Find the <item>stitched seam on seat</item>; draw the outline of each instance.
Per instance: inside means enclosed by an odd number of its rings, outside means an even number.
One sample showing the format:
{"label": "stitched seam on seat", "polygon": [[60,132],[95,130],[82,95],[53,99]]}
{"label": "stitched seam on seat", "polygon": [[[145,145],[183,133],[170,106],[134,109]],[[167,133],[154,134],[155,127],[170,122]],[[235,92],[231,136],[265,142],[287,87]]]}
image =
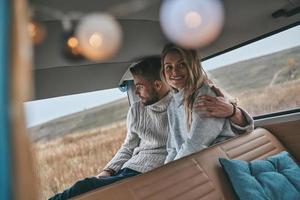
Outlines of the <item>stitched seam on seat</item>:
{"label": "stitched seam on seat", "polygon": [[[206,182],[193,186],[195,187],[187,188],[189,189],[185,191],[179,195],[179,197],[182,196],[192,190],[194,190],[194,189],[207,183],[208,183],[212,182],[208,180]],[[206,193],[204,193],[204,196],[202,194],[201,197],[203,197],[209,195],[208,194],[216,190],[215,189],[215,188],[210,185],[211,186],[209,191]],[[175,197],[171,197],[171,199],[173,198]]]}
{"label": "stitched seam on seat", "polygon": [[[182,183],[182,181],[184,181],[190,179],[192,176],[185,178],[174,184],[169,185],[166,187],[162,187],[161,189],[154,191],[150,194],[145,196],[142,196],[143,199],[148,199],[146,198],[152,197],[150,196],[154,194],[152,193],[158,194],[162,191],[163,191],[169,188],[173,187]],[[209,182],[209,181],[207,178],[205,181],[197,184],[193,187],[191,188],[195,188],[195,187],[203,185]],[[190,188],[188,188],[185,192],[180,194],[182,194],[186,193],[186,191],[189,191],[190,191]],[[201,173],[197,174],[200,175],[200,174]]]}
{"label": "stitched seam on seat", "polygon": [[[163,178],[167,178],[171,176],[175,173],[184,169],[186,169],[194,166],[194,163],[192,162],[190,163],[188,163],[190,164],[184,167],[178,168],[171,173],[168,173],[168,174],[164,176],[160,176],[159,179]],[[136,190],[139,190],[149,186],[150,185],[151,185],[157,182],[159,180],[157,179],[153,179],[153,180],[147,183],[142,186],[138,186],[132,189]]]}
{"label": "stitched seam on seat", "polygon": [[132,189],[128,184],[126,184],[127,186],[128,191],[130,192],[135,200],[138,200],[138,198],[135,193]]}
{"label": "stitched seam on seat", "polygon": [[[235,159],[242,156],[246,155],[253,152],[255,150],[259,148],[261,148],[265,146],[266,146],[271,143],[272,144],[269,140],[268,142],[262,145],[256,146],[252,147],[254,148],[248,149],[246,149],[248,150],[244,152],[241,154],[233,156],[235,157],[230,157],[231,159]],[[264,154],[269,152],[268,150],[267,152],[263,152],[256,157],[258,157]],[[271,151],[277,147],[273,146],[270,146],[273,148],[269,151]]]}
{"label": "stitched seam on seat", "polygon": [[[215,191],[216,190],[212,187],[211,186],[211,190],[210,190],[206,193],[204,195],[198,196],[194,199],[198,199],[200,196],[200,200],[205,197],[209,194]],[[195,188],[192,188],[181,195],[178,197],[182,196],[188,192],[195,189],[196,188],[198,187],[193,187]]]}
{"label": "stitched seam on seat", "polygon": [[[199,169],[199,172],[190,176],[183,178],[185,179],[180,179],[179,181],[174,184],[171,184],[165,187],[160,188],[159,190],[154,190],[156,191],[151,192],[151,194],[144,196],[141,197],[144,199],[148,198],[154,193],[158,193],[163,190],[165,190],[171,187],[174,187],[176,185],[181,183],[181,182],[191,178],[191,177],[196,175],[200,175],[204,173],[200,166],[199,165],[194,159],[191,159],[194,165],[188,165],[191,166],[195,166],[196,164],[197,169]],[[143,187],[137,189],[140,190],[143,188],[148,187],[158,182],[157,179],[156,180],[150,183],[151,184],[143,185]],[[179,170],[175,170],[175,173],[173,173],[163,178],[166,178],[171,176],[175,174],[176,174],[177,171],[179,171]],[[206,175],[206,180],[199,185],[201,185],[207,182],[209,182],[209,180],[207,176]],[[198,168],[200,167],[200,169]],[[136,188],[135,189],[136,191]]]}
{"label": "stitched seam on seat", "polygon": [[206,196],[212,192],[216,190],[214,186],[213,181],[208,177],[206,172],[205,172],[203,167],[201,167],[200,163],[196,161],[193,157],[192,160],[197,166],[202,173],[202,174],[206,175],[206,182],[202,183],[191,188],[190,188],[179,196],[179,197],[187,193],[187,192],[192,190],[198,187],[207,183],[211,183],[209,185],[211,189],[212,190],[210,190],[202,196],[200,197],[202,198]]}
{"label": "stitched seam on seat", "polygon": [[259,135],[255,137],[250,140],[246,140],[245,142],[240,143],[233,146],[228,149],[227,149],[223,146],[220,147],[225,151],[229,151],[233,149],[241,146],[248,143],[258,139],[262,137],[264,137],[268,138],[264,133],[263,135]]}
{"label": "stitched seam on seat", "polygon": [[[264,154],[254,158],[253,160],[259,160],[263,159],[267,157],[275,154],[279,152],[276,150],[278,150],[276,146],[274,149],[268,152],[267,152]],[[271,152],[275,152],[271,154],[270,154]],[[265,156],[268,154],[269,154],[271,155]]]}

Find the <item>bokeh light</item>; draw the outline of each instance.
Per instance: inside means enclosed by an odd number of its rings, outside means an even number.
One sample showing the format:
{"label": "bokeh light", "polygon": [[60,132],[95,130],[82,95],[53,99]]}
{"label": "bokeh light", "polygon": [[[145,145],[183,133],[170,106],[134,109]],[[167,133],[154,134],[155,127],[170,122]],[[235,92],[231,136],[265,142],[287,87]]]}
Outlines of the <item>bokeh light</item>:
{"label": "bokeh light", "polygon": [[160,20],[163,31],[168,38],[173,42],[183,47],[188,48],[199,48],[207,45],[216,39],[220,33],[223,26],[224,20],[224,10],[222,4],[219,0],[165,0],[162,5],[160,11]]}
{"label": "bokeh light", "polygon": [[122,38],[122,33],[121,28],[117,21],[111,16],[107,14],[91,14],[84,17],[79,23],[75,31],[75,36],[78,38],[80,50],[82,55],[89,59],[93,61],[101,61],[109,58],[113,56],[119,49],[121,44]]}
{"label": "bokeh light", "polygon": [[46,29],[43,25],[36,21],[33,20],[29,22],[27,26],[27,29],[30,39],[31,37],[31,41],[35,44],[39,44],[45,39],[46,35]]}

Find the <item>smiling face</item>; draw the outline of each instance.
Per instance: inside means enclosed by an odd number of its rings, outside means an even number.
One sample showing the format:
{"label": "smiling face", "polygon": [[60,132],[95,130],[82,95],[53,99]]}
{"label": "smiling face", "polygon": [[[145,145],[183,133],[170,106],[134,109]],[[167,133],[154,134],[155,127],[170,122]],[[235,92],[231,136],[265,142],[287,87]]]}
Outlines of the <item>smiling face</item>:
{"label": "smiling face", "polygon": [[174,88],[178,90],[179,90],[185,87],[188,77],[188,72],[187,65],[182,57],[178,52],[174,51],[166,54],[163,61],[163,73],[166,80],[169,85]]}
{"label": "smiling face", "polygon": [[145,105],[150,105],[159,101],[159,94],[156,87],[155,82],[156,81],[150,81],[139,75],[134,75],[133,78],[134,78],[135,90],[135,94],[139,97],[141,102]]}

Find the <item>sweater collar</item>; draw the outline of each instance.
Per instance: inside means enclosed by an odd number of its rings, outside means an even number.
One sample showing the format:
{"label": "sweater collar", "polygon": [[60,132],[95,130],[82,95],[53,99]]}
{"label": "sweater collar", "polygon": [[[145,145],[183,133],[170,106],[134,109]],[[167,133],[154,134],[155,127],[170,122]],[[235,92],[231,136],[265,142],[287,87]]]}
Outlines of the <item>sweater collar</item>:
{"label": "sweater collar", "polygon": [[182,105],[183,103],[184,96],[184,92],[183,90],[177,91],[173,90],[172,92],[175,102],[178,107]]}
{"label": "sweater collar", "polygon": [[153,104],[145,106],[148,108],[154,111],[158,112],[162,112],[166,111],[172,98],[172,96],[171,92],[168,92],[168,94],[160,100],[157,102]]}

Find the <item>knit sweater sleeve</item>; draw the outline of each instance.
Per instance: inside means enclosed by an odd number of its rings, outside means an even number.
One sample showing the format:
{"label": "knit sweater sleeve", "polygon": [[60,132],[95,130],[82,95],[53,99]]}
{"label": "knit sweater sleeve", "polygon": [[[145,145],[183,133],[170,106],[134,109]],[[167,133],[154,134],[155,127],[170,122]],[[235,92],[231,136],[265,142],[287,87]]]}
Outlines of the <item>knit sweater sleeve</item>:
{"label": "knit sweater sleeve", "polygon": [[247,111],[242,108],[239,107],[239,108],[241,111],[243,115],[246,120],[246,125],[244,126],[240,126],[234,123],[230,120],[230,122],[231,128],[234,133],[240,134],[252,132],[254,129],[254,121],[253,119]]}
{"label": "knit sweater sleeve", "polygon": [[134,149],[139,146],[140,141],[140,137],[138,135],[134,130],[134,124],[136,120],[136,107],[132,106],[130,109],[127,116],[127,135],[125,140],[122,146],[121,147],[112,159],[105,167],[105,169],[111,169],[117,172],[121,169],[124,164],[125,163],[132,157]]}
{"label": "knit sweater sleeve", "polygon": [[[175,143],[176,143],[175,139],[177,138],[174,137],[175,135],[172,128],[171,130],[170,128],[169,132],[166,146],[167,152],[167,156],[164,163],[165,163],[165,164],[170,162],[173,161],[176,156],[177,152],[175,148]],[[168,123],[171,124],[170,120],[171,118],[168,112]]]}
{"label": "knit sweater sleeve", "polygon": [[185,134],[191,134],[191,136],[185,140],[185,141],[181,146],[178,151],[176,157],[174,158],[175,160],[180,158],[191,154],[201,150],[207,147],[212,144],[221,132],[225,122],[225,118],[201,118],[198,114],[194,113],[193,114],[193,118],[194,118],[192,123],[190,132]]}

